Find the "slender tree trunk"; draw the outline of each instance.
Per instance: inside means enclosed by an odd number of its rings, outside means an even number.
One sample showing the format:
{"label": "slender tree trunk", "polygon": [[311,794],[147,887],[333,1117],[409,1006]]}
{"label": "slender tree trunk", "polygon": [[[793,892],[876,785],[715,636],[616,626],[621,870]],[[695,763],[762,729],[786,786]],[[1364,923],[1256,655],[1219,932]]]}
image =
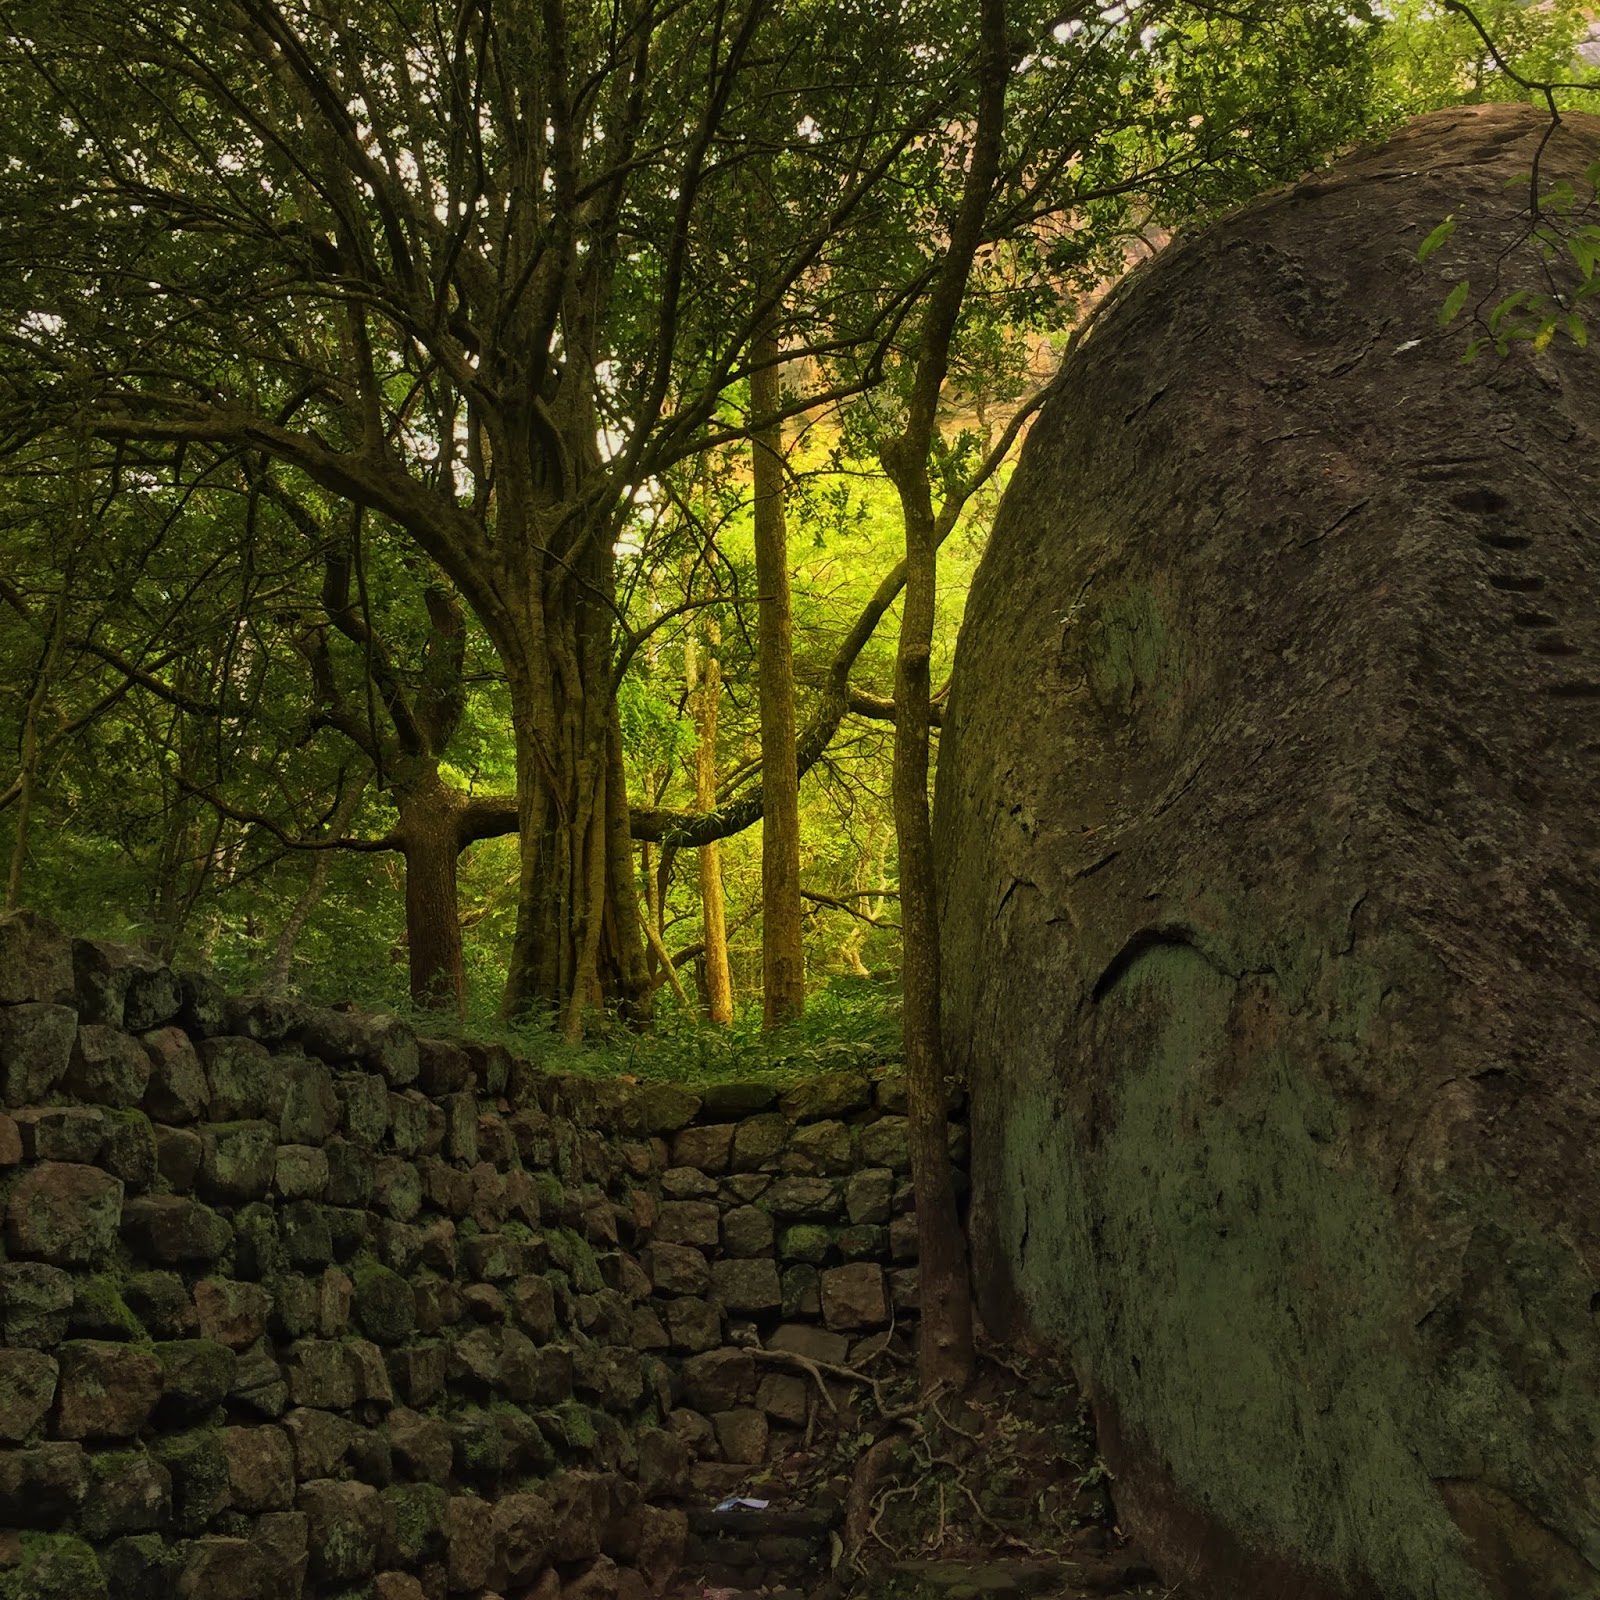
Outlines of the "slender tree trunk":
{"label": "slender tree trunk", "polygon": [[7,875],[4,909],[10,912],[19,906],[41,755],[39,728],[60,657],[65,637],[68,586],[71,580],[72,567],[69,562],[52,615],[51,627],[24,710],[21,738],[17,804],[13,847]]}
{"label": "slender tree trunk", "polygon": [[974,1362],[972,1313],[965,1244],[956,1205],[948,1146],[947,1091],[939,1016],[940,978],[939,933],[928,795],[929,757],[930,666],[936,595],[935,532],[931,507],[906,505],[907,578],[896,670],[896,730],[893,771],[893,790],[900,868],[904,1055],[908,1094],[908,1132],[918,1223],[921,1332],[920,1371],[924,1388],[940,1383],[964,1388]]}
{"label": "slender tree trunk", "polygon": [[[805,1007],[800,888],[798,774],[792,644],[792,614],[787,558],[781,426],[776,424],[758,431],[753,442],[754,541],[759,600],[759,692],[763,786],[765,797],[763,824],[763,1011],[768,1029],[799,1016]],[[767,330],[752,343],[751,407],[757,416],[774,412],[780,404],[777,339]]]}
{"label": "slender tree trunk", "polygon": [[[288,989],[290,970],[297,941],[326,890],[334,862],[334,851],[325,849],[314,852],[308,881],[280,932],[266,980],[266,988],[269,993],[284,993]],[[335,837],[345,834],[367,787],[367,778],[363,776],[351,785],[340,801],[329,824],[329,835]],[[415,950],[412,946],[412,982],[415,996]]]}
{"label": "slender tree trunk", "polygon": [[[732,985],[728,957],[725,900],[719,841],[713,841],[699,848],[699,873],[704,951],[703,964],[708,1019],[715,1025],[729,1025],[733,1019]],[[696,809],[709,812],[716,804],[716,746],[720,692],[720,663],[715,649],[721,634],[714,620],[707,625],[707,649],[702,665],[696,661],[692,638],[685,648],[691,692],[691,708],[697,736],[695,771]]]}
{"label": "slender tree trunk", "polygon": [[[1003,140],[1009,56],[1005,0],[980,0],[978,112],[959,211],[921,325],[917,360],[904,430],[881,449],[881,459],[900,496],[906,543],[906,580],[896,668],[896,714],[893,790],[899,852],[903,958],[903,1025],[908,1104],[908,1134],[918,1221],[921,1330],[919,1373],[924,1390],[943,1384],[962,1389],[971,1378],[975,1357],[971,1289],[948,1152],[948,1097],[940,1023],[940,944],[928,789],[932,643],[936,602],[937,552],[943,531],[933,505],[930,460],[938,429],[938,409],[952,342],[997,177]],[[960,498],[947,498],[941,514],[948,526],[959,510]]]}

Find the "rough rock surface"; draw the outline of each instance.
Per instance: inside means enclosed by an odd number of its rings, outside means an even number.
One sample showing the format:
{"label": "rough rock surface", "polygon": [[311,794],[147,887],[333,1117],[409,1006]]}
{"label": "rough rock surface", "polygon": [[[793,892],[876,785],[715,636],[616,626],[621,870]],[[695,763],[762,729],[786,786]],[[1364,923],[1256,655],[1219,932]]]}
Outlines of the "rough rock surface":
{"label": "rough rock surface", "polygon": [[[1024,1320],[1075,1358],[1094,1400],[1122,1520],[1200,1597],[1568,1600],[1600,1594],[1600,809],[1600,367],[1568,342],[1460,365],[1466,334],[1436,321],[1454,280],[1487,291],[1498,253],[1519,234],[1540,118],[1523,107],[1444,112],[1165,251],[1121,290],[1073,356],[1068,386],[1035,427],[969,601],[938,777],[948,1041],[972,1088],[975,1250],[991,1326]],[[1547,183],[1600,156],[1600,118],[1574,114],[1543,154]],[[1523,282],[1538,257],[1512,251],[1488,304]],[[1450,212],[1458,233],[1422,266],[1417,245]]]}

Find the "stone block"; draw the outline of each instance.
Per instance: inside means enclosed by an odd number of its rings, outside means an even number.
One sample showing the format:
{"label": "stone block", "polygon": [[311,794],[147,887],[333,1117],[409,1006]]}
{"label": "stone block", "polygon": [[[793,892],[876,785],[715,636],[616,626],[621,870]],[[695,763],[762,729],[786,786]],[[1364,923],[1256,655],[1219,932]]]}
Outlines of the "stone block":
{"label": "stone block", "polygon": [[668,1200],[691,1199],[708,1199],[716,1196],[718,1192],[717,1180],[698,1168],[684,1165],[677,1165],[669,1168],[660,1175],[661,1194]]}
{"label": "stone block", "polygon": [[171,1523],[173,1512],[173,1483],[168,1469],[142,1449],[98,1453],[89,1457],[89,1484],[80,1521],[81,1530],[92,1539],[100,1543],[123,1535],[164,1531]]}
{"label": "stone block", "polygon": [[752,1314],[778,1309],[783,1301],[777,1265],[771,1258],[748,1258],[718,1261],[712,1268],[712,1289],[714,1299],[720,1302],[725,1311]]}
{"label": "stone block", "polygon": [[787,1143],[791,1129],[788,1119],[775,1111],[747,1118],[736,1125],[730,1161],[733,1173],[753,1172],[764,1169],[776,1170],[781,1154]]}
{"label": "stone block", "polygon": [[13,1596],[18,1600],[108,1600],[106,1581],[92,1546],[73,1536],[28,1532],[11,1541],[10,1561],[17,1563],[16,1571],[3,1577],[8,1600]]}
{"label": "stone block", "polygon": [[851,1224],[887,1224],[891,1218],[895,1180],[893,1171],[886,1167],[860,1169],[847,1178],[844,1188],[846,1214]]}
{"label": "stone block", "polygon": [[422,1183],[414,1163],[398,1155],[377,1159],[373,1173],[373,1194],[377,1205],[391,1217],[402,1222],[411,1222],[422,1208]]}
{"label": "stone block", "polygon": [[487,1588],[495,1568],[493,1508],[487,1501],[468,1495],[451,1496],[446,1513],[447,1566],[450,1590],[477,1591]]}
{"label": "stone block", "polygon": [[836,1120],[825,1120],[806,1124],[795,1129],[781,1159],[781,1170],[786,1174],[806,1176],[839,1175],[849,1172],[852,1166],[851,1132],[845,1124]]}
{"label": "stone block", "polygon": [[0,1349],[0,1442],[10,1445],[24,1443],[43,1422],[55,1400],[58,1372],[58,1363],[38,1349]]}
{"label": "stone block", "polygon": [[63,1086],[78,1098],[94,1104],[109,1106],[137,1106],[141,1104],[151,1072],[150,1058],[136,1041],[118,1027],[100,1024],[84,1023],[78,1029]]}
{"label": "stone block", "polygon": [[847,1361],[849,1342],[845,1336],[803,1323],[785,1323],[766,1339],[766,1349],[789,1352],[826,1365],[843,1365]]}
{"label": "stone block", "polygon": [[281,1114],[289,1087],[280,1068],[263,1045],[254,1039],[234,1036],[220,1036],[202,1041],[197,1048],[211,1089],[207,1115],[212,1122],[226,1123],[266,1119],[277,1120]]}
{"label": "stone block", "polygon": [[688,1126],[674,1134],[670,1143],[673,1166],[697,1169],[703,1173],[718,1174],[729,1170],[735,1127],[733,1123]]}
{"label": "stone block", "polygon": [[756,1386],[756,1365],[747,1350],[721,1348],[692,1356],[682,1364],[681,1372],[686,1396],[691,1406],[707,1414],[747,1406],[754,1397]]}
{"label": "stone block", "polygon": [[195,1122],[205,1115],[210,1101],[210,1089],[199,1055],[186,1033],[179,1027],[164,1027],[144,1034],[141,1042],[150,1065],[143,1100],[144,1110],[158,1122],[181,1125]]}
{"label": "stone block", "polygon": [[295,1477],[300,1481],[334,1478],[341,1474],[349,1450],[357,1432],[356,1425],[344,1416],[316,1408],[294,1407],[283,1415],[283,1429],[291,1447]]}
{"label": "stone block", "polygon": [[59,1408],[56,1430],[63,1438],[74,1440],[134,1437],[148,1421],[161,1394],[162,1371],[158,1359],[150,1352],[119,1343],[83,1340],[60,1345]]}
{"label": "stone block", "polygon": [[338,1078],[335,1089],[342,1108],[345,1135],[367,1151],[377,1151],[383,1143],[389,1127],[389,1086],[381,1074],[351,1074]]}
{"label": "stone block", "polygon": [[691,1123],[699,1111],[702,1103],[699,1095],[670,1084],[656,1083],[637,1086],[632,1106],[625,1114],[628,1125],[625,1131],[638,1133],[647,1136],[671,1134]]}
{"label": "stone block", "polygon": [[102,1108],[87,1106],[23,1107],[12,1112],[24,1155],[28,1161],[54,1161],[90,1165],[97,1162],[106,1139],[108,1117]]}
{"label": "stone block", "polygon": [[871,1085],[864,1074],[845,1071],[820,1073],[796,1085],[782,1094],[779,1101],[780,1109],[791,1121],[799,1123],[842,1118],[867,1109],[872,1102]]}
{"label": "stone block", "polygon": [[883,1269],[875,1262],[859,1262],[822,1271],[820,1283],[823,1318],[829,1330],[838,1331],[876,1328],[888,1324],[889,1308]]}
{"label": "stone block", "polygon": [[742,1205],[731,1208],[723,1214],[721,1221],[722,1249],[725,1256],[744,1258],[764,1256],[772,1251],[774,1243],[774,1225],[770,1213],[752,1205]]}
{"label": "stone block", "polygon": [[659,1293],[675,1295],[704,1295],[710,1284],[710,1272],[705,1256],[701,1250],[690,1245],[656,1242],[646,1247],[641,1254],[641,1263],[653,1286]]}
{"label": "stone block", "polygon": [[497,1559],[497,1576],[505,1585],[518,1586],[533,1582],[544,1568],[552,1547],[552,1509],[541,1495],[530,1492],[519,1492],[498,1497],[492,1511],[491,1544]]}
{"label": "stone block", "polygon": [[425,1415],[407,1407],[397,1407],[388,1414],[386,1424],[390,1446],[396,1463],[407,1476],[417,1481],[443,1486],[448,1485],[452,1462],[452,1447],[448,1426],[439,1418]]}
{"label": "stone block", "polygon": [[176,1600],[299,1600],[303,1591],[299,1567],[274,1548],[259,1541],[234,1537],[208,1536],[194,1540],[185,1551],[175,1590]]}
{"label": "stone block", "polygon": [[151,1269],[130,1274],[124,1282],[122,1293],[126,1306],[141,1325],[143,1334],[161,1339],[185,1338],[197,1331],[197,1320],[192,1300],[181,1275],[169,1270]]}
{"label": "stone block", "polygon": [[803,1427],[806,1423],[813,1387],[805,1378],[779,1372],[768,1372],[761,1378],[757,1388],[755,1403],[760,1410],[776,1422],[795,1427]]}
{"label": "stone block", "polygon": [[415,1301],[411,1286],[397,1273],[376,1264],[358,1266],[355,1276],[354,1308],[357,1321],[368,1337],[380,1344],[395,1345],[403,1343],[412,1332],[415,1322]]}
{"label": "stone block", "polygon": [[9,1107],[32,1105],[51,1094],[67,1073],[78,1029],[77,1012],[70,1006],[46,1003],[23,1003],[0,1007],[0,1101]]}
{"label": "stone block", "polygon": [[838,1217],[841,1205],[841,1186],[837,1180],[818,1176],[785,1176],[776,1179],[764,1190],[759,1199],[759,1205],[779,1219],[831,1221]]}
{"label": "stone block", "polygon": [[808,1264],[796,1264],[785,1268],[782,1277],[782,1312],[785,1318],[808,1317],[821,1317],[820,1287],[820,1276],[817,1268]]}
{"label": "stone block", "polygon": [[152,1444],[152,1452],[172,1476],[175,1524],[179,1532],[192,1536],[202,1533],[217,1515],[229,1508],[230,1488],[220,1429],[199,1429],[187,1433],[160,1437]]}
{"label": "stone block", "polygon": [[105,1126],[106,1132],[99,1163],[111,1174],[124,1183],[126,1193],[139,1194],[153,1187],[158,1171],[158,1156],[152,1123],[142,1111],[132,1108],[121,1108],[108,1113]]}
{"label": "stone block", "polygon": [[284,1083],[284,1097],[278,1120],[279,1136],[282,1143],[320,1145],[340,1127],[341,1111],[330,1070],[322,1063],[297,1056],[274,1058],[273,1067]]}
{"label": "stone block", "polygon": [[158,1123],[152,1125],[157,1172],[170,1190],[179,1194],[188,1194],[195,1188],[203,1152],[200,1135],[194,1129],[173,1127]]}
{"label": "stone block", "polygon": [[82,1446],[74,1442],[51,1442],[20,1450],[0,1450],[0,1526],[50,1528],[79,1513],[86,1497],[88,1484],[88,1458]]}
{"label": "stone block", "polygon": [[307,1518],[311,1575],[326,1583],[353,1583],[370,1577],[375,1570],[378,1548],[384,1533],[383,1507],[377,1490],[366,1484],[323,1479],[306,1482],[299,1490],[297,1507]]}
{"label": "stone block", "polygon": [[403,1157],[415,1156],[421,1153],[427,1136],[429,1102],[417,1089],[400,1092],[391,1091],[389,1098],[389,1140],[396,1152]]}
{"label": "stone block", "polygon": [[253,1513],[291,1510],[295,1502],[295,1455],[288,1435],[282,1428],[274,1426],[233,1426],[222,1430],[222,1449],[227,1466],[231,1501],[234,1508]]}
{"label": "stone block", "polygon": [[834,1252],[834,1232],[831,1228],[811,1223],[801,1223],[785,1227],[778,1241],[779,1258],[786,1262],[800,1262],[813,1266],[822,1266]]}
{"label": "stone block", "polygon": [[655,1229],[656,1240],[663,1243],[695,1246],[704,1249],[716,1249],[720,1242],[720,1211],[714,1203],[706,1201],[672,1201],[662,1204]]}
{"label": "stone block", "polygon": [[910,1162],[907,1119],[902,1116],[883,1116],[873,1123],[862,1128],[860,1138],[860,1157],[864,1166],[888,1168],[897,1173],[910,1172]]}
{"label": "stone block", "polygon": [[239,1358],[228,1346],[205,1338],[157,1342],[152,1349],[161,1369],[161,1396],[155,1419],[160,1427],[197,1425],[232,1391]]}
{"label": "stone block", "polygon": [[343,1345],[332,1341],[301,1339],[290,1346],[284,1364],[290,1395],[296,1405],[319,1409],[346,1410],[356,1402],[355,1384]]}
{"label": "stone block", "polygon": [[328,1157],[320,1147],[305,1145],[278,1145],[275,1152],[273,1178],[273,1189],[284,1200],[322,1199],[327,1196],[329,1177]]}
{"label": "stone block", "polygon": [[766,1413],[751,1406],[738,1408],[711,1413],[710,1417],[723,1458],[729,1462],[751,1465],[759,1464],[766,1459],[769,1431]]}
{"label": "stone block", "polygon": [[840,1256],[847,1262],[857,1262],[871,1260],[881,1261],[888,1254],[888,1229],[882,1226],[867,1224],[858,1224],[843,1228],[836,1234],[836,1242]]}
{"label": "stone block", "polygon": [[673,1350],[692,1354],[714,1350],[722,1341],[722,1321],[720,1311],[704,1299],[686,1296],[667,1301],[661,1308],[667,1327],[670,1345]]}
{"label": "stone block", "polygon": [[200,1192],[208,1199],[236,1203],[262,1199],[268,1194],[275,1174],[277,1143],[273,1126],[264,1120],[216,1122],[201,1130],[202,1154],[199,1181]]}
{"label": "stone block", "polygon": [[27,1171],[12,1189],[6,1209],[5,1238],[8,1251],[15,1256],[38,1258],[56,1265],[84,1265],[98,1261],[112,1250],[123,1215],[124,1184],[96,1168],[78,1164],[45,1162]]}

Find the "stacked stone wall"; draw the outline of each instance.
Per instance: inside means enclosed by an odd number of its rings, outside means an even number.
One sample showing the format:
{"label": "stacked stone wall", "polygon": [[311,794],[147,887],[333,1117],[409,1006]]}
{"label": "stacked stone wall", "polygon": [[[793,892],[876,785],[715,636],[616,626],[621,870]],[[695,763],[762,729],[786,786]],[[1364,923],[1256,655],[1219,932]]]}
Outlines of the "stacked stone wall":
{"label": "stacked stone wall", "polygon": [[852,1363],[914,1335],[917,1272],[901,1087],[895,1077],[829,1072],[781,1094],[761,1083],[685,1088],[544,1074],[500,1046],[420,1038],[396,1019],[278,999],[228,998],[204,977],[174,973],[129,948],[73,940],[24,912],[0,925],[0,1600],[447,1600],[643,1600],[690,1563],[726,1558],[748,1579],[777,1579],[808,1551],[793,1532],[730,1541],[713,1507],[811,1435],[821,1390],[802,1362]]}

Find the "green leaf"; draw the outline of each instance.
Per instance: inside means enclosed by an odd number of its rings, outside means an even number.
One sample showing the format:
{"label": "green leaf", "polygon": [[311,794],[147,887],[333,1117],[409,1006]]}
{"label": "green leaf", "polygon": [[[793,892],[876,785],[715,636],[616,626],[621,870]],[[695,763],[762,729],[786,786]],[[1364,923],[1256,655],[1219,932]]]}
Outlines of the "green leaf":
{"label": "green leaf", "polygon": [[1471,341],[1461,358],[1461,364],[1466,365],[1474,363],[1490,341],[1485,337],[1480,337]]}
{"label": "green leaf", "polygon": [[1439,312],[1439,326],[1447,326],[1458,316],[1465,304],[1469,291],[1469,280],[1462,280],[1451,290]]}
{"label": "green leaf", "polygon": [[1536,353],[1541,352],[1548,348],[1553,339],[1557,325],[1555,319],[1549,319],[1540,326],[1533,340],[1533,348]]}
{"label": "green leaf", "polygon": [[1586,320],[1579,313],[1568,313],[1566,321],[1567,332],[1575,344],[1581,348],[1586,346],[1588,337]]}
{"label": "green leaf", "polygon": [[1433,229],[1418,249],[1416,258],[1419,263],[1423,262],[1450,238],[1455,229],[1455,221],[1452,214]]}
{"label": "green leaf", "polygon": [[1503,299],[1490,313],[1488,324],[1491,334],[1498,335],[1502,321],[1527,298],[1527,290],[1517,290]]}

